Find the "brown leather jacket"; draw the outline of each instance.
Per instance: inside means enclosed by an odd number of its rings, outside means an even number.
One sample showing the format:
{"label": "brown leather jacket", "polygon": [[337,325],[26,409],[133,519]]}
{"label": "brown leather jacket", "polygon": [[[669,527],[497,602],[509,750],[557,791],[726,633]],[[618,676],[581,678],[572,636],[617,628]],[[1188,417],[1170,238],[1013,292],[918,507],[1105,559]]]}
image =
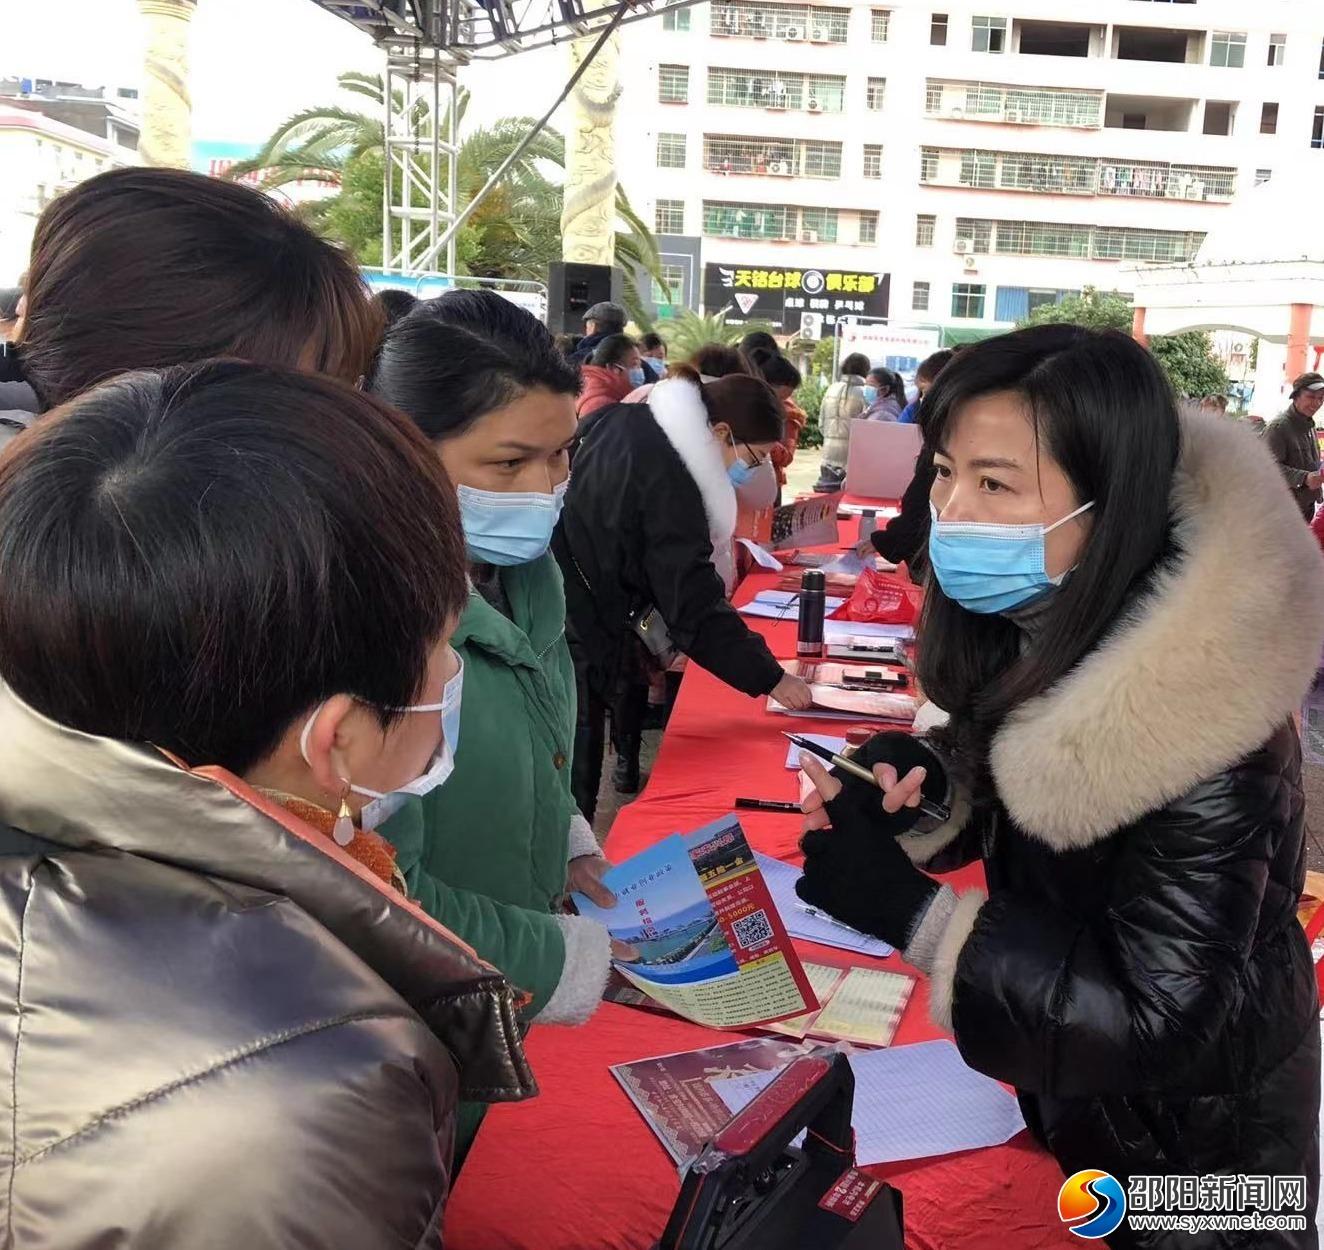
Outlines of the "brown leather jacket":
{"label": "brown leather jacket", "polygon": [[454,937],[315,832],[221,769],[184,770],[155,750],[78,733],[46,720],[0,686],[0,1205],[0,1247],[88,1250],[113,1243],[141,1250],[269,1250],[294,1246],[364,1250],[440,1246],[457,1099],[517,1100],[537,1092],[521,1050],[512,988]]}

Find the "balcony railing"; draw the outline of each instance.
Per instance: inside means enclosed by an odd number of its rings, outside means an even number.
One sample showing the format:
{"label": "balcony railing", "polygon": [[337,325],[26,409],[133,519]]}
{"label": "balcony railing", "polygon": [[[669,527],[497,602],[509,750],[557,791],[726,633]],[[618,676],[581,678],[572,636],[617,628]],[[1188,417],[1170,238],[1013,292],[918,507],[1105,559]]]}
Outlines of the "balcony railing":
{"label": "balcony railing", "polygon": [[764,138],[729,136],[704,136],[704,168],[710,172],[726,175],[836,179],[841,177],[843,144],[836,142],[801,140],[775,140]]}
{"label": "balcony railing", "polygon": [[1009,85],[929,79],[926,84],[925,112],[928,117],[972,121],[1098,129],[1102,126],[1104,93],[1100,91],[1080,91],[1068,89],[1018,87]]}

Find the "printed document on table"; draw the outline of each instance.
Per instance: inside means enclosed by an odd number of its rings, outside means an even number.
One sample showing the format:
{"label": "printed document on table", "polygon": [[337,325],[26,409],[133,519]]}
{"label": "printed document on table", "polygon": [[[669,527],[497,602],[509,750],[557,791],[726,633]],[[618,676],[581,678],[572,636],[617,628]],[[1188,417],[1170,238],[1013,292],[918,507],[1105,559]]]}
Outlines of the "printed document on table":
{"label": "printed document on table", "polygon": [[[853,1054],[849,1061],[856,1081],[852,1123],[856,1136],[857,1162],[862,1165],[921,1159],[960,1151],[1004,1144],[1026,1127],[1016,1098],[995,1081],[966,1066],[953,1042],[942,1040]],[[777,1074],[765,1072],[712,1081],[712,1086],[733,1114],[744,1108]]]}
{"label": "printed document on table", "polygon": [[841,983],[835,986],[809,1031],[815,1035],[869,1046],[887,1046],[891,1043],[914,986],[914,979],[901,973],[857,967],[852,969]]}
{"label": "printed document on table", "polygon": [[[803,734],[801,736],[831,751],[836,754],[840,754],[846,746],[846,742],[844,738],[829,735]],[[801,756],[805,753],[802,748],[791,742],[784,766],[789,770],[799,770]]]}
{"label": "printed document on table", "polygon": [[773,902],[788,933],[792,936],[837,948],[882,958],[893,954],[893,946],[833,920],[806,912],[795,890],[795,884],[803,874],[797,867],[755,852],[754,856]]}

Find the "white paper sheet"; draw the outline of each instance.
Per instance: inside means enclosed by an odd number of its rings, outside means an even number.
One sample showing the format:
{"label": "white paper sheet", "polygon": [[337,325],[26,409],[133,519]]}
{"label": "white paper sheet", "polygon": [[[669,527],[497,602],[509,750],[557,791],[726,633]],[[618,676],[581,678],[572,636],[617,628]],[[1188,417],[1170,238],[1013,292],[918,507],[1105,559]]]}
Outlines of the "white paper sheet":
{"label": "white paper sheet", "polygon": [[825,620],[824,643],[847,643],[851,637],[868,638],[892,638],[906,640],[914,638],[914,627],[909,625],[896,625],[840,620]]}
{"label": "white paper sheet", "polygon": [[[826,735],[808,734],[802,734],[801,736],[838,754],[844,749],[846,742],[845,738]],[[800,766],[800,757],[804,753],[803,749],[792,742],[789,747],[785,763],[785,767],[790,770],[798,770]]]}
{"label": "white paper sheet", "polygon": [[[1003,1144],[1025,1127],[1018,1103],[1000,1084],[966,1066],[953,1042],[946,1039],[855,1054],[849,1059],[855,1079],[855,1098],[852,1122],[856,1135],[857,1161],[862,1165],[911,1160]],[[714,1089],[733,1113],[741,1109],[776,1076],[774,1072],[711,1081]]]}
{"label": "white paper sheet", "polygon": [[739,538],[736,542],[748,550],[756,563],[761,567],[776,572],[784,571],[784,565],[769,552],[751,539],[745,538]]}
{"label": "white paper sheet", "polygon": [[785,928],[791,936],[858,953],[884,958],[893,953],[893,946],[830,919],[806,912],[795,890],[795,883],[803,874],[799,868],[756,852],[755,858]]}
{"label": "white paper sheet", "polygon": [[[797,591],[777,591],[769,590],[760,592],[749,602],[738,607],[737,611],[746,616],[780,620],[797,618],[799,609]],[[845,603],[845,599],[841,597],[826,596],[825,601],[825,612],[830,613],[837,610]]]}

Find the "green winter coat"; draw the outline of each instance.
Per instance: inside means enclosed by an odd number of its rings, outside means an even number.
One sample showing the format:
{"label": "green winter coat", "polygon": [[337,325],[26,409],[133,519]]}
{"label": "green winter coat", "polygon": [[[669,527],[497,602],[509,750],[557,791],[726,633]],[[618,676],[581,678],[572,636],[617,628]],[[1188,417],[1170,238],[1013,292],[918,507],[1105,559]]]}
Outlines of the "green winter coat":
{"label": "green winter coat", "polygon": [[524,1017],[536,1016],[556,988],[565,962],[565,941],[551,912],[566,888],[569,818],[577,810],[569,788],[576,713],[574,670],[565,638],[565,601],[561,572],[550,554],[531,563],[501,569],[501,582],[513,616],[509,620],[473,591],[451,643],[465,663],[459,739],[453,775],[439,789],[406,805],[381,830],[393,844],[412,898],[532,998]]}

